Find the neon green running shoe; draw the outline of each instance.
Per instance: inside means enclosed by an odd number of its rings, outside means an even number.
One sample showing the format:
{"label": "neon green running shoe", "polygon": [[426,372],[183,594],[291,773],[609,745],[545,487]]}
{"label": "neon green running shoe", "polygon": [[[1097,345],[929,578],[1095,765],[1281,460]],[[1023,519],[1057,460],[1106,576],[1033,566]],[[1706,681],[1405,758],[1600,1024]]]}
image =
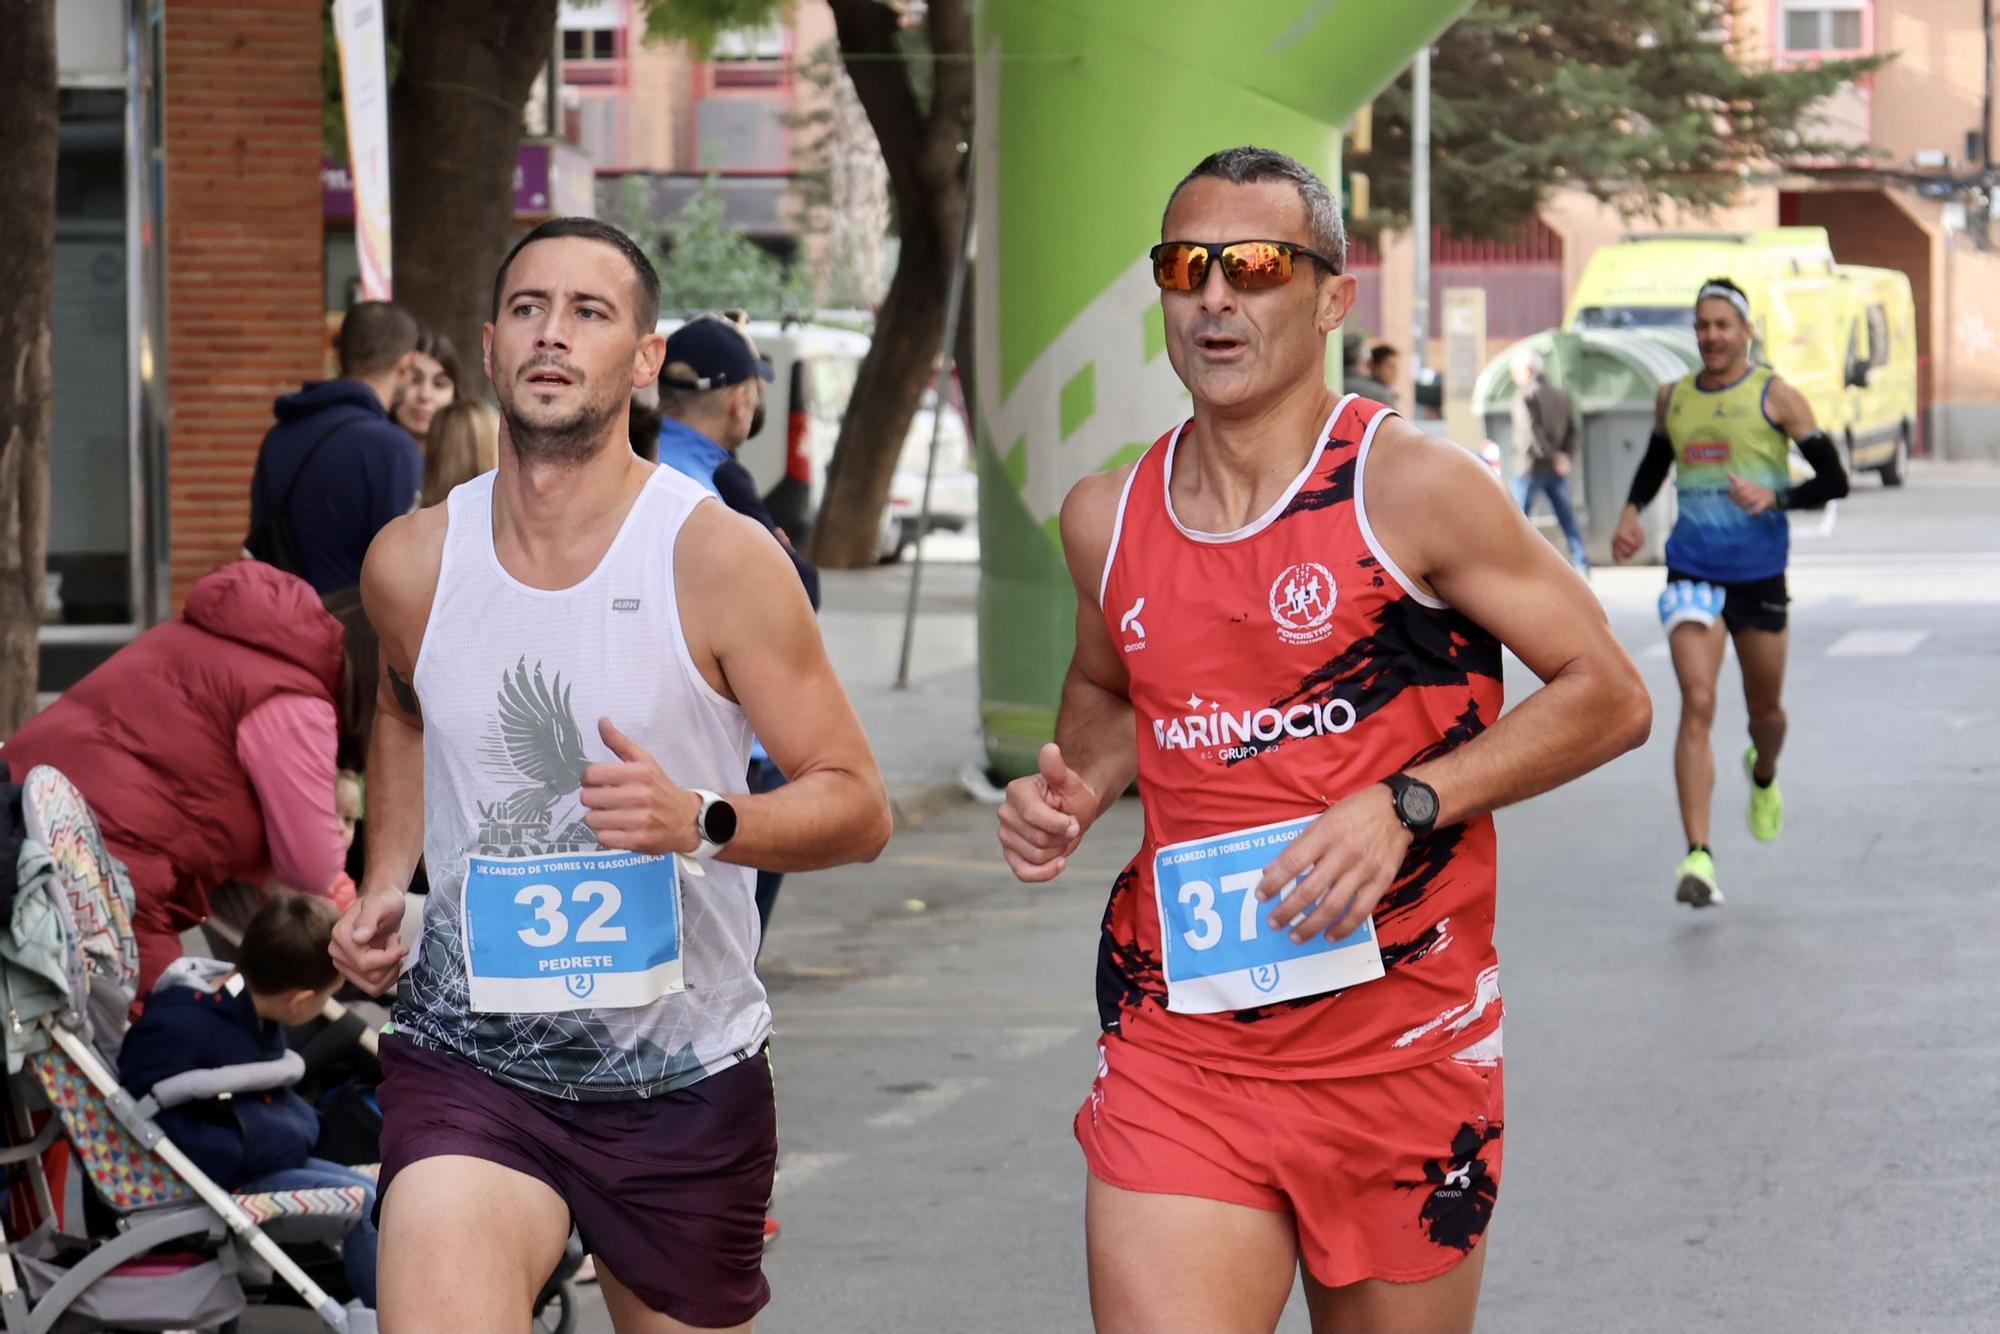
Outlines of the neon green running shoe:
{"label": "neon green running shoe", "polygon": [[1745,771],[1751,787],[1748,817],[1750,830],[1759,841],[1768,842],[1776,840],[1782,831],[1784,814],[1784,801],[1775,777],[1769,787],[1758,787],[1754,777],[1757,753],[1754,745],[1746,751],[1744,760]]}
{"label": "neon green running shoe", "polygon": [[1714,860],[1709,852],[1698,850],[1689,852],[1678,869],[1676,899],[1697,909],[1722,904],[1723,896],[1716,883]]}

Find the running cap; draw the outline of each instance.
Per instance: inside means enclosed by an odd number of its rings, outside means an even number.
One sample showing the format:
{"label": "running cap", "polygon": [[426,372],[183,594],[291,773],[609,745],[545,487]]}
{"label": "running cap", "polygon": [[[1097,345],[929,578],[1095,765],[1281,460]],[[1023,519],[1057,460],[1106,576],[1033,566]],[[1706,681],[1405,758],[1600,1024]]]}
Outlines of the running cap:
{"label": "running cap", "polygon": [[1700,289],[1697,297],[1696,304],[1708,299],[1723,299],[1737,309],[1747,324],[1751,318],[1749,303],[1744,293],[1732,284],[1721,281],[1711,280]]}
{"label": "running cap", "polygon": [[701,392],[736,385],[757,376],[769,382],[774,376],[769,360],[755,353],[746,333],[721,316],[703,315],[687,322],[666,339],[666,372],[660,382],[668,388],[689,392]]}

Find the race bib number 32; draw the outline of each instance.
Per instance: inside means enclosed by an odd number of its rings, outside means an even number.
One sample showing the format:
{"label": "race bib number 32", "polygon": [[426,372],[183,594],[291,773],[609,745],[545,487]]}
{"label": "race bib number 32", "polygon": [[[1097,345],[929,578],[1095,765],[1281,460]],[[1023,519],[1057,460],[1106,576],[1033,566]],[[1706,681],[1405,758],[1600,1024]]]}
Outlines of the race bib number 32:
{"label": "race bib number 32", "polygon": [[1169,1011],[1202,1014],[1248,1009],[1336,990],[1383,977],[1384,968],[1371,919],[1347,937],[1330,942],[1321,933],[1301,945],[1268,923],[1283,895],[1260,901],[1254,892],[1266,869],[1316,816],[1165,846],[1156,853],[1154,865]]}
{"label": "race bib number 32", "polygon": [[463,908],[471,1009],[481,1013],[536,1013],[637,1007],[683,989],[680,886],[672,857],[610,851],[520,858],[469,857]]}

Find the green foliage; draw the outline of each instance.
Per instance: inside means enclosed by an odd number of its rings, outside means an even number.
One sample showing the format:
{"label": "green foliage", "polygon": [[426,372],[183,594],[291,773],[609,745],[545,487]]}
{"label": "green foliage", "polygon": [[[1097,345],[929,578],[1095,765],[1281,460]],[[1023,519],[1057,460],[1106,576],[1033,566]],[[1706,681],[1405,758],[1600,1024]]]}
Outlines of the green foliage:
{"label": "green foliage", "polygon": [[[1751,174],[1803,163],[1864,161],[1868,150],[1825,141],[1812,128],[1815,103],[1887,61],[1883,56],[1783,69],[1744,60],[1730,38],[1742,0],[1481,0],[1438,39],[1432,65],[1433,222],[1462,236],[1506,236],[1560,187],[1579,187],[1631,216],[1656,215],[1669,201],[1701,208],[1728,203]],[[1371,178],[1371,218],[1357,231],[1405,224],[1410,205],[1410,76],[1407,72],[1374,103],[1372,151],[1346,163]]]}
{"label": "green foliage", "polygon": [[651,40],[685,41],[704,54],[712,50],[718,36],[728,29],[762,27],[790,11],[790,0],[641,0],[646,15],[647,33]]}
{"label": "green foliage", "polygon": [[750,240],[745,230],[726,222],[725,203],[713,177],[706,179],[676,215],[663,224],[651,214],[645,182],[635,176],[624,181],[621,199],[624,227],[644,248],[660,276],[664,314],[690,314],[727,308],[743,308],[757,315],[781,315],[803,311],[812,305],[811,285],[802,265],[788,266]]}

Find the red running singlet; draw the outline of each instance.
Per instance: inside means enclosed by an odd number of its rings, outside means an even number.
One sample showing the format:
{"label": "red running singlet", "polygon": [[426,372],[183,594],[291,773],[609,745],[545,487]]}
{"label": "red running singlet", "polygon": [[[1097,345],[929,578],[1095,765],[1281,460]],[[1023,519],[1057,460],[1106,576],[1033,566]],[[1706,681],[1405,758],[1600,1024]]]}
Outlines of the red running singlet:
{"label": "red running singlet", "polygon": [[[1501,648],[1495,637],[1412,583],[1380,546],[1369,527],[1363,478],[1373,435],[1393,410],[1350,394],[1336,406],[1304,471],[1264,516],[1232,534],[1201,533],[1184,527],[1172,510],[1168,481],[1185,425],[1162,437],[1135,463],[1121,500],[1099,597],[1106,623],[1129,671],[1144,814],[1143,846],[1112,887],[1100,942],[1097,989],[1101,1023],[1133,1044],[1214,1069],[1252,1076],[1302,1078],[1371,1073],[1421,1065],[1462,1050],[1494,1032],[1502,1017],[1494,945],[1496,850],[1493,821],[1486,815],[1417,840],[1374,916],[1384,975],[1343,989],[1215,1013],[1170,1012],[1153,866],[1161,847],[1316,815],[1334,802],[1465,743],[1491,724],[1502,709]],[[1218,915],[1236,930],[1236,907]]]}

